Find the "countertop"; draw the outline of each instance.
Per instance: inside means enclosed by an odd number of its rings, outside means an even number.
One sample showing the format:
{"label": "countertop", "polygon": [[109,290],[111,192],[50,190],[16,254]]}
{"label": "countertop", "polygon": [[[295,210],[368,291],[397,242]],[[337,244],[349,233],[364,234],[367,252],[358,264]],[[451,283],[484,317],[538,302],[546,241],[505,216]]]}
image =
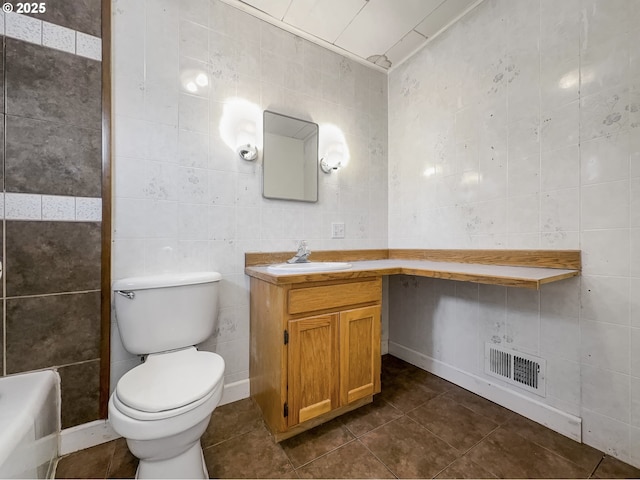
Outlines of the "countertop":
{"label": "countertop", "polygon": [[275,274],[268,270],[267,265],[261,266],[249,266],[245,268],[245,273],[249,276],[274,284],[279,285],[346,279],[350,279],[399,274],[410,275],[513,287],[539,289],[542,284],[549,283],[576,276],[580,274],[580,269],[570,269],[489,264],[451,262],[394,258],[388,259],[354,261],[344,260],[351,264],[352,268],[346,270],[306,273],[297,273]]}

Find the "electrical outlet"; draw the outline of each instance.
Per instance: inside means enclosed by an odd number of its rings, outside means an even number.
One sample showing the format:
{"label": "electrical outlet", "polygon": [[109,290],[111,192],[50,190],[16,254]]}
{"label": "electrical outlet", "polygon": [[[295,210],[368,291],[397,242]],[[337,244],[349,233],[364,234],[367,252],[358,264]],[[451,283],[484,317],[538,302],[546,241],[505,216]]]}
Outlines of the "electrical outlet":
{"label": "electrical outlet", "polygon": [[332,234],[331,238],[336,239],[340,239],[345,238],[345,224],[341,222],[342,223],[333,223],[331,224],[332,230]]}

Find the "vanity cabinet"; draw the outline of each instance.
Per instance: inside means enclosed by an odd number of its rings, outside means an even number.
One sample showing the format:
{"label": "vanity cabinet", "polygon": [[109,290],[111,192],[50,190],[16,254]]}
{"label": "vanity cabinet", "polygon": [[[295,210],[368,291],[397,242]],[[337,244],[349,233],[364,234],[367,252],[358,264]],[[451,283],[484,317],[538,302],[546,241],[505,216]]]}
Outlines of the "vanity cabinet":
{"label": "vanity cabinet", "polygon": [[380,392],[381,277],[278,285],[251,277],[251,341],[250,372],[251,394],[261,409],[266,423],[278,442],[372,401],[373,395]]}

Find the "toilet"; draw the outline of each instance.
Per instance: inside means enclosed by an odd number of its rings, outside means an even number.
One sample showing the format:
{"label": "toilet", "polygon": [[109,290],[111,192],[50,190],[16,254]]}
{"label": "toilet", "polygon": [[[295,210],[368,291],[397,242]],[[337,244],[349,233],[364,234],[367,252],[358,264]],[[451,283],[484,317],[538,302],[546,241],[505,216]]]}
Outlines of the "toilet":
{"label": "toilet", "polygon": [[198,351],[195,346],[210,337],[213,332],[218,309],[218,289],[221,276],[217,271],[127,278],[115,281],[113,285],[116,318],[124,348],[130,353],[147,356],[145,361],[122,376],[109,400],[108,414],[111,425],[116,432],[126,439],[130,452],[140,460],[136,478],[209,478],[200,442],[214,410],[221,399],[223,389],[224,359],[213,352]]}

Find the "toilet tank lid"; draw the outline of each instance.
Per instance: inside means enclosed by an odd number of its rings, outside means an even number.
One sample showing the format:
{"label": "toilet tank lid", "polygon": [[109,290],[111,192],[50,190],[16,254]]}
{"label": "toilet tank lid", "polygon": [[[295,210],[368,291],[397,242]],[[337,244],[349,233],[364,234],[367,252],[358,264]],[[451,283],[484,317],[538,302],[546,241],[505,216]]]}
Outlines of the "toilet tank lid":
{"label": "toilet tank lid", "polygon": [[130,277],[117,280],[113,283],[113,291],[128,290],[138,290],[176,286],[180,286],[196,284],[218,282],[221,278],[221,274],[217,272],[192,272],[188,273],[180,273],[164,274],[148,276]]}

